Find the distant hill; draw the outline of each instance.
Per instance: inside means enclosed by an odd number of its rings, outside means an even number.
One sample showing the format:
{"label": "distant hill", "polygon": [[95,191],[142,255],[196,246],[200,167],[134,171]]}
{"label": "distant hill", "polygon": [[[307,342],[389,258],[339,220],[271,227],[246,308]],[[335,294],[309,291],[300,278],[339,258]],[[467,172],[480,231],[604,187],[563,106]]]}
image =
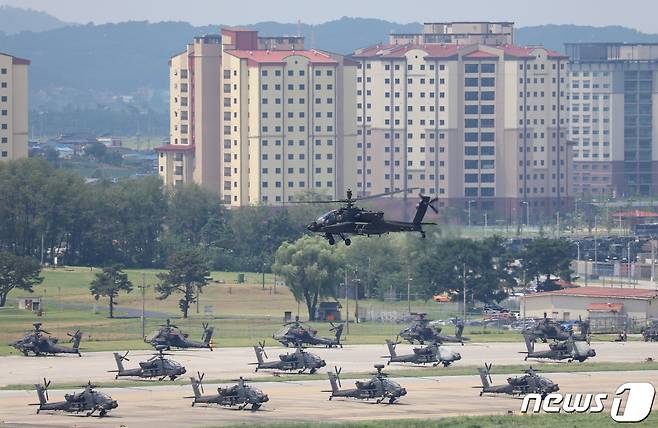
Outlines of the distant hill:
{"label": "distant hill", "polygon": [[[185,22],[126,22],[115,24],[69,26],[45,31],[0,35],[1,50],[32,60],[31,73],[31,91],[36,92],[56,88],[67,88],[98,91],[109,91],[116,94],[132,93],[141,88],[162,90],[167,88],[167,61],[170,56],[184,49],[186,43],[196,35],[219,32],[220,26],[195,27]],[[358,48],[387,40],[389,32],[419,32],[422,24],[401,24],[375,19],[345,18],[316,25],[301,24],[300,31],[305,36],[307,45],[341,53],[349,53]],[[621,27],[589,27],[569,25],[548,25],[519,28],[516,32],[516,42],[520,44],[541,44],[562,51],[564,42],[583,41],[658,41],[658,35],[641,33],[632,29]],[[263,22],[248,26],[259,30],[264,35],[295,35],[298,30],[297,24],[284,24],[273,22]],[[8,8],[0,8],[0,21],[4,20]]]}
{"label": "distant hill", "polygon": [[47,13],[30,9],[18,8],[4,5],[6,6],[0,6],[0,32],[7,34],[14,34],[26,31],[36,32],[45,31],[70,25]]}
{"label": "distant hill", "polygon": [[634,29],[620,26],[610,26],[600,27],[569,25],[541,25],[543,26],[521,27],[515,31],[515,43],[523,45],[543,45],[549,48],[561,51],[564,51],[564,43],[569,42],[658,42],[658,34],[649,34],[640,32]]}
{"label": "distant hill", "polygon": [[[218,33],[222,25],[196,27],[184,22],[165,22],[153,23],[137,21],[98,25],[68,25],[44,13],[0,6],[0,50],[32,60],[30,68],[30,85],[31,109],[41,112],[94,110],[88,119],[72,122],[72,128],[82,121],[86,130],[93,130],[97,119],[102,117],[104,111],[127,111],[127,105],[141,112],[151,111],[158,116],[153,123],[166,124],[168,80],[167,62],[170,56],[185,49],[185,45],[196,35]],[[357,48],[387,41],[390,32],[421,32],[421,23],[402,24],[376,19],[344,17],[340,19],[316,25],[269,22],[263,22],[246,26],[258,30],[263,35],[296,35],[299,31],[306,39],[306,45],[340,53],[351,53]],[[648,34],[620,26],[596,27],[569,25],[545,25],[518,28],[515,33],[516,44],[542,45],[561,51],[565,42],[591,41],[658,42],[658,34]],[[48,133],[48,125],[41,125],[42,131]],[[60,122],[53,116],[52,121],[55,125]],[[21,13],[30,19],[20,19]]]}

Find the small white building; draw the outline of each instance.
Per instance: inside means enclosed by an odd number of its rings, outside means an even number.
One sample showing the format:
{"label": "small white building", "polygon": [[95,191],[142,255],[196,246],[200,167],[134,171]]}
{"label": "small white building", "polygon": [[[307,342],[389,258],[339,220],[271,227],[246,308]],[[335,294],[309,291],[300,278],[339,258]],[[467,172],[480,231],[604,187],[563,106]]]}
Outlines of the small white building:
{"label": "small white building", "polygon": [[631,288],[618,288],[592,287],[580,287],[547,292],[543,292],[526,295],[521,298],[521,315],[529,318],[532,317],[536,318],[543,317],[545,312],[548,317],[556,320],[563,321],[603,317],[622,317],[638,321],[642,321],[652,318],[658,318],[658,290],[654,290]]}

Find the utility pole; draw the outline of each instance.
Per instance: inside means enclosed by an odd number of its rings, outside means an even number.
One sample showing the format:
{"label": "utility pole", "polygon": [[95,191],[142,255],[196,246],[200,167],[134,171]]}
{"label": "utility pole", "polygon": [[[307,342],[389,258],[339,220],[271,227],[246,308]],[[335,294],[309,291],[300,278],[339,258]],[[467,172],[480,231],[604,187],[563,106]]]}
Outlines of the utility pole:
{"label": "utility pole", "polygon": [[471,224],[471,204],[475,202],[474,200],[468,200],[468,225],[470,228]]}
{"label": "utility pole", "polygon": [[346,333],[349,334],[349,305],[348,284],[348,269],[346,269],[345,272],[345,276],[344,285],[345,289],[346,309]]}
{"label": "utility pole", "polygon": [[628,261],[627,265],[628,269],[628,279],[629,287],[631,286],[632,282],[631,262],[631,241],[628,241],[627,246],[627,261]]}
{"label": "utility pole", "polygon": [[408,313],[411,314],[410,294],[410,286],[411,284],[410,269],[408,265],[407,274],[407,293],[408,309]]}
{"label": "utility pole", "polygon": [[265,266],[266,266],[265,262],[263,262],[262,271],[262,288],[264,291],[265,287]]}
{"label": "utility pole", "polygon": [[43,266],[44,264],[44,235],[42,232],[41,239],[41,248],[40,261],[40,265]]}
{"label": "utility pole", "polygon": [[142,273],[142,284],[139,288],[141,289],[141,324],[141,335],[143,341],[145,337],[145,291],[146,287],[145,282],[145,273]]}
{"label": "utility pole", "polygon": [[466,263],[463,263],[463,321],[465,324],[466,320],[466,315],[467,311],[466,304],[466,285],[467,287],[466,280]]}

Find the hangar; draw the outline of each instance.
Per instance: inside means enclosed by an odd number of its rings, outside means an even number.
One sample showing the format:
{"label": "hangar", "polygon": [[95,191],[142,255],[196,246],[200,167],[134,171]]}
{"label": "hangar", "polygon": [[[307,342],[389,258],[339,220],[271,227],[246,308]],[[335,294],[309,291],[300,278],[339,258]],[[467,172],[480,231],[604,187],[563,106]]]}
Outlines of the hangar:
{"label": "hangar", "polygon": [[649,319],[658,317],[658,290],[631,288],[582,287],[573,288],[525,295],[521,300],[521,314],[526,317],[538,318],[543,317],[545,313],[550,317],[556,320],[563,321],[582,319],[591,319],[593,330],[599,324],[617,324],[623,320],[628,320],[632,324],[643,324]]}

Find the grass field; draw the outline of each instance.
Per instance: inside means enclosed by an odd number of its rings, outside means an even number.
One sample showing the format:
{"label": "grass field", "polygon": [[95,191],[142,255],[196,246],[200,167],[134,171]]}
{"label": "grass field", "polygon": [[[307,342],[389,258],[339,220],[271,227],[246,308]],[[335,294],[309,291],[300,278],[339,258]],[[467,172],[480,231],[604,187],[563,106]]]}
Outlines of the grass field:
{"label": "grass field", "polygon": [[[0,309],[0,355],[6,355],[16,351],[7,344],[17,339],[37,321],[42,322],[46,330],[61,338],[66,337],[66,333],[78,329],[84,332],[82,348],[86,351],[125,349],[149,349],[142,339],[140,318],[142,302],[141,291],[136,287],[143,283],[147,286],[144,297],[147,318],[145,331],[146,335],[155,330],[165,317],[177,318],[181,316],[176,295],[164,300],[157,299],[154,287],[158,270],[126,270],[135,287],[132,293],[119,295],[115,319],[108,319],[107,299],[95,300],[89,291],[89,286],[98,268],[48,268],[43,271],[44,282],[35,288],[33,296],[43,297],[44,314],[40,317],[27,311],[17,309],[15,297],[30,295],[18,289],[9,294],[8,307]],[[250,346],[258,340],[269,337],[280,328],[285,310],[304,319],[308,319],[305,304],[298,304],[285,286],[274,286],[274,275],[265,274],[265,288],[262,284],[263,276],[257,273],[245,273],[245,284],[237,284],[238,272],[212,272],[213,279],[200,296],[199,313],[192,307],[189,320],[177,319],[175,323],[194,338],[201,338],[203,321],[211,321],[215,329],[214,341],[221,346]],[[390,323],[351,323],[344,335],[347,343],[381,343],[387,338],[394,338],[405,325]],[[519,333],[478,327],[466,329],[465,334],[478,342],[517,341]],[[407,313],[407,301],[385,303],[374,300],[359,300],[359,308],[401,315]],[[411,301],[411,311],[427,312],[432,319],[444,319],[455,314],[436,302]],[[331,336],[329,323],[312,323],[321,335]],[[351,300],[350,304],[350,319],[354,318],[355,301]],[[445,329],[449,334],[453,334],[451,327]],[[344,310],[348,305],[342,300]]]}
{"label": "grass field", "polygon": [[[399,427],[414,428],[542,428],[550,427],[569,428],[600,428],[620,425],[613,421],[608,413],[584,414],[561,414],[511,415],[503,415],[460,417],[451,417],[434,420],[412,419],[349,422],[345,423],[318,423],[280,424],[248,424],[254,428],[277,428],[281,427],[300,428],[395,428]],[[641,423],[633,426],[658,426],[658,415],[654,413]],[[246,427],[242,425],[234,425],[231,427]]]}

